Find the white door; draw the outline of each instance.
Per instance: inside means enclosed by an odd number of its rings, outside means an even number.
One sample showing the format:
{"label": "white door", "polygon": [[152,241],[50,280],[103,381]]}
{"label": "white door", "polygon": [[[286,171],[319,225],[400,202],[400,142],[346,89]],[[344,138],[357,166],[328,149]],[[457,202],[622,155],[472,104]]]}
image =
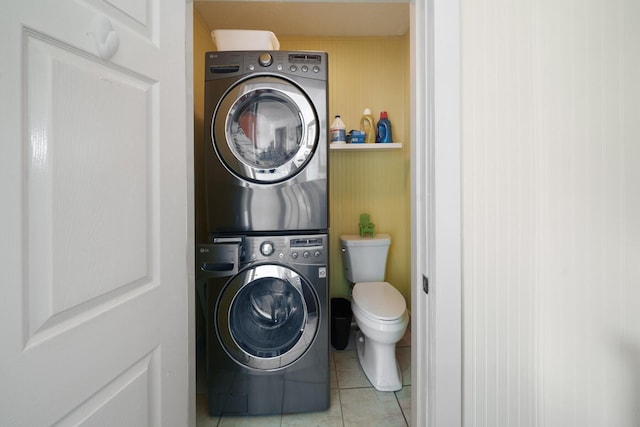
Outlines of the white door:
{"label": "white door", "polygon": [[93,425],[110,426],[183,426],[189,424],[188,315],[192,236],[189,145],[187,141],[185,51],[185,2],[164,0],[5,0],[0,8],[0,281],[0,424],[7,426]]}

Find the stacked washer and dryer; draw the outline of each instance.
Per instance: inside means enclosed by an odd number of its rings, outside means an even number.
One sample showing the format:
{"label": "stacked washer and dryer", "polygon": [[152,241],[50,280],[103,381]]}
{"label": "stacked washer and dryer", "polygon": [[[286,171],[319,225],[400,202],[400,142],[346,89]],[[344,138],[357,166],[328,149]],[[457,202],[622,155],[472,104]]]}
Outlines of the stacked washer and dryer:
{"label": "stacked washer and dryer", "polygon": [[208,242],[198,245],[198,280],[204,287],[207,352],[207,395],[209,414],[244,414],[251,415],[319,411],[329,408],[328,269],[327,94],[327,54],[322,52],[284,51],[226,51],[206,53],[205,65],[205,108],[206,134],[204,156]]}

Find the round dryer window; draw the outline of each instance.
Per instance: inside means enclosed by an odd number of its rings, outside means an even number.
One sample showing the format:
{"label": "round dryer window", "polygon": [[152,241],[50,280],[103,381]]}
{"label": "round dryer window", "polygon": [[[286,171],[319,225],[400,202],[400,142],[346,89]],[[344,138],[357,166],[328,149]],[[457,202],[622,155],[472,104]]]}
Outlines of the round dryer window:
{"label": "round dryer window", "polygon": [[216,309],[216,328],[223,347],[232,358],[242,365],[263,370],[271,370],[283,368],[302,356],[313,342],[319,324],[317,299],[312,288],[302,276],[290,269],[279,265],[265,264],[248,268],[240,272],[229,281],[220,295]]}
{"label": "round dryer window", "polygon": [[319,136],[317,115],[309,99],[300,88],[290,81],[274,77],[260,76],[241,81],[228,90],[215,109],[211,127],[212,141],[217,154],[228,169],[239,178],[252,182],[265,183],[281,182],[294,176],[302,170],[314,153]]}

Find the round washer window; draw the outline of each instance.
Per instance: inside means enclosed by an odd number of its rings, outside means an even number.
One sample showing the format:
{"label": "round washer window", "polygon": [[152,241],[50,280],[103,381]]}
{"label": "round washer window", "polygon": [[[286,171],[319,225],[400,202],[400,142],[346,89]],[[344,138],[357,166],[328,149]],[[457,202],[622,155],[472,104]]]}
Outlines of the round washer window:
{"label": "round washer window", "polygon": [[305,305],[301,294],[286,281],[276,278],[261,278],[240,290],[230,310],[230,327],[233,338],[242,349],[253,356],[270,358],[279,356],[292,349],[301,336],[305,326]]}
{"label": "round washer window", "polygon": [[241,365],[262,370],[274,370],[284,368],[299,359],[314,342],[320,322],[318,298],[312,286],[296,271],[279,264],[260,264],[252,266],[241,271],[227,282],[217,301],[215,319],[215,327],[222,346],[229,356]]}

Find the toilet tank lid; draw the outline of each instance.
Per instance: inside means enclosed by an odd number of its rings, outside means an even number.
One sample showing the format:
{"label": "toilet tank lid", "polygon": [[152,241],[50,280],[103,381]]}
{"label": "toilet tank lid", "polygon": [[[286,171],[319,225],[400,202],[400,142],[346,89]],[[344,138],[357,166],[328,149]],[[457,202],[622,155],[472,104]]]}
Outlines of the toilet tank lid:
{"label": "toilet tank lid", "polygon": [[393,286],[386,282],[362,282],[355,285],[352,292],[353,301],[363,310],[367,313],[382,320],[392,320],[400,318],[406,310],[406,303],[404,298],[400,292]]}
{"label": "toilet tank lid", "polygon": [[378,246],[389,245],[391,241],[389,234],[379,233],[372,237],[367,236],[363,237],[359,235],[340,235],[341,244],[344,246]]}

